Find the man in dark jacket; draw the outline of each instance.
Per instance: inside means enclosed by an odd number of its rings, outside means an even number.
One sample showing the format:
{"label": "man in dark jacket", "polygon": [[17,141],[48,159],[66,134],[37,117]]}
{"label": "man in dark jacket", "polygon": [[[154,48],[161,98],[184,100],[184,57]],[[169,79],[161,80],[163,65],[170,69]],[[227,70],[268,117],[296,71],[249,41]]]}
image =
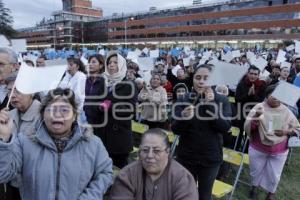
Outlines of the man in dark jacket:
{"label": "man in dark jacket", "polygon": [[[243,133],[243,128],[245,120],[246,117],[249,111],[258,103],[263,101],[265,97],[265,91],[266,85],[265,81],[259,80],[259,78],[260,70],[256,67],[252,65],[248,68],[248,72],[244,78],[240,81],[237,87],[235,97],[237,108],[238,119],[237,120],[237,125],[240,130],[240,131],[241,135]],[[240,135],[239,137],[238,144],[237,148],[240,148],[240,146],[242,139],[246,139]]]}

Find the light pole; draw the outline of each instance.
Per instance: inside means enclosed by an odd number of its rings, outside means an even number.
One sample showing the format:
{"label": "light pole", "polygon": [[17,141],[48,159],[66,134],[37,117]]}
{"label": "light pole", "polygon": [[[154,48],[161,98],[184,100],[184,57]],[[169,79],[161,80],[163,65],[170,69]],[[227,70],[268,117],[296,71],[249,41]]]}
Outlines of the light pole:
{"label": "light pole", "polygon": [[56,24],[53,31],[54,31],[54,49],[56,49],[57,39],[57,38],[59,34],[56,32],[59,31],[59,32],[63,30],[63,27],[61,26],[56,27]]}
{"label": "light pole", "polygon": [[128,19],[125,19],[124,24],[125,24],[124,31],[124,44],[126,50],[127,48],[127,23]]}
{"label": "light pole", "polygon": [[132,18],[126,18],[124,21],[124,44],[126,50],[127,48],[127,22],[130,21],[134,20],[134,17],[130,17]]}

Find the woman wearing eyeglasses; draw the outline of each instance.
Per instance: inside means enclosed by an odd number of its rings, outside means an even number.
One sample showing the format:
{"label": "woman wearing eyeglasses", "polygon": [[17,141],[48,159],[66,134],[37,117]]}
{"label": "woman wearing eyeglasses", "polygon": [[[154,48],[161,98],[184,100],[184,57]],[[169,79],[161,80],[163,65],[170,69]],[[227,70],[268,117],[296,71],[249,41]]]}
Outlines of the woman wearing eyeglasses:
{"label": "woman wearing eyeglasses", "polygon": [[223,159],[222,146],[223,148],[223,134],[227,134],[231,126],[229,118],[231,115],[231,109],[228,100],[223,96],[216,93],[206,82],[211,74],[213,69],[211,65],[200,65],[195,70],[193,78],[193,89],[192,93],[188,93],[183,99],[179,99],[174,106],[175,106],[175,118],[172,128],[175,134],[180,135],[180,139],[177,149],[177,160],[192,173],[198,184],[199,200],[210,200],[211,198],[213,185]]}
{"label": "woman wearing eyeglasses", "polygon": [[117,176],[110,192],[110,199],[115,200],[123,199],[140,200],[197,200],[198,197],[196,185],[191,174],[177,162],[170,157],[170,148],[167,135],[162,129],[157,128],[151,129],[145,132],[142,138],[139,153],[139,160],[127,166],[121,170],[119,175]]}
{"label": "woman wearing eyeglasses", "polygon": [[21,174],[21,199],[26,200],[55,199],[65,200],[76,199],[103,199],[104,194],[112,182],[112,162],[100,139],[94,136],[90,129],[79,127],[76,122],[77,116],[77,109],[74,93],[68,89],[55,89],[47,95],[41,107],[40,113],[43,121],[37,127],[35,135],[29,136],[22,134],[12,134],[12,121],[7,111],[1,110],[0,115],[0,182],[5,183],[15,178],[17,174]]}

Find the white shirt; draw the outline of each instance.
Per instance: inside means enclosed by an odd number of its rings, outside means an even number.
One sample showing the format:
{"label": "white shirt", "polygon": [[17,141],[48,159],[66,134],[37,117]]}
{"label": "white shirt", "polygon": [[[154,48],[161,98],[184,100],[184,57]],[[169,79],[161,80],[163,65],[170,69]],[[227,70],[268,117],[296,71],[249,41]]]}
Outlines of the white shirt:
{"label": "white shirt", "polygon": [[59,86],[59,87],[64,88],[68,88],[72,90],[75,94],[76,101],[79,106],[78,108],[80,112],[81,111],[82,111],[85,98],[85,91],[86,75],[83,73],[79,71],[78,71],[72,76],[68,73],[66,73],[65,77],[64,77]]}

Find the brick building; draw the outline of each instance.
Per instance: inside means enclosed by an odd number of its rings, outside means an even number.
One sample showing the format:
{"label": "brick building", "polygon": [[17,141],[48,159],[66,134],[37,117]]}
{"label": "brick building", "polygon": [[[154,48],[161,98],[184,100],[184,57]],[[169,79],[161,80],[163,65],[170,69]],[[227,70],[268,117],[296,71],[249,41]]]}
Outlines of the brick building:
{"label": "brick building", "polygon": [[[95,9],[92,9],[91,0],[63,0],[63,11],[53,13],[54,20],[48,23],[49,27],[50,43],[61,47],[73,44],[87,44],[96,46],[100,43],[104,43],[104,45],[119,44],[163,44],[174,44],[178,43],[195,45],[204,44],[211,44],[212,47],[217,47],[218,44],[222,45],[227,42],[235,43],[240,46],[245,46],[252,43],[279,43],[285,40],[300,40],[300,0],[230,0],[222,2],[204,4],[198,3],[202,1],[194,1],[193,5],[174,8],[160,9],[152,7],[149,11],[133,13],[121,14],[116,13],[108,17],[102,17],[102,12],[100,9],[97,16],[93,15]],[[90,15],[84,14],[88,11]]]}
{"label": "brick building", "polygon": [[75,43],[84,43],[84,24],[91,21],[100,20],[102,17],[102,8],[96,8],[92,6],[92,0],[62,0],[63,10],[53,12],[51,18],[41,23],[35,27],[23,29],[19,30],[18,38],[26,38],[28,46],[39,47],[43,47],[46,45],[49,47],[59,48],[68,47]]}

